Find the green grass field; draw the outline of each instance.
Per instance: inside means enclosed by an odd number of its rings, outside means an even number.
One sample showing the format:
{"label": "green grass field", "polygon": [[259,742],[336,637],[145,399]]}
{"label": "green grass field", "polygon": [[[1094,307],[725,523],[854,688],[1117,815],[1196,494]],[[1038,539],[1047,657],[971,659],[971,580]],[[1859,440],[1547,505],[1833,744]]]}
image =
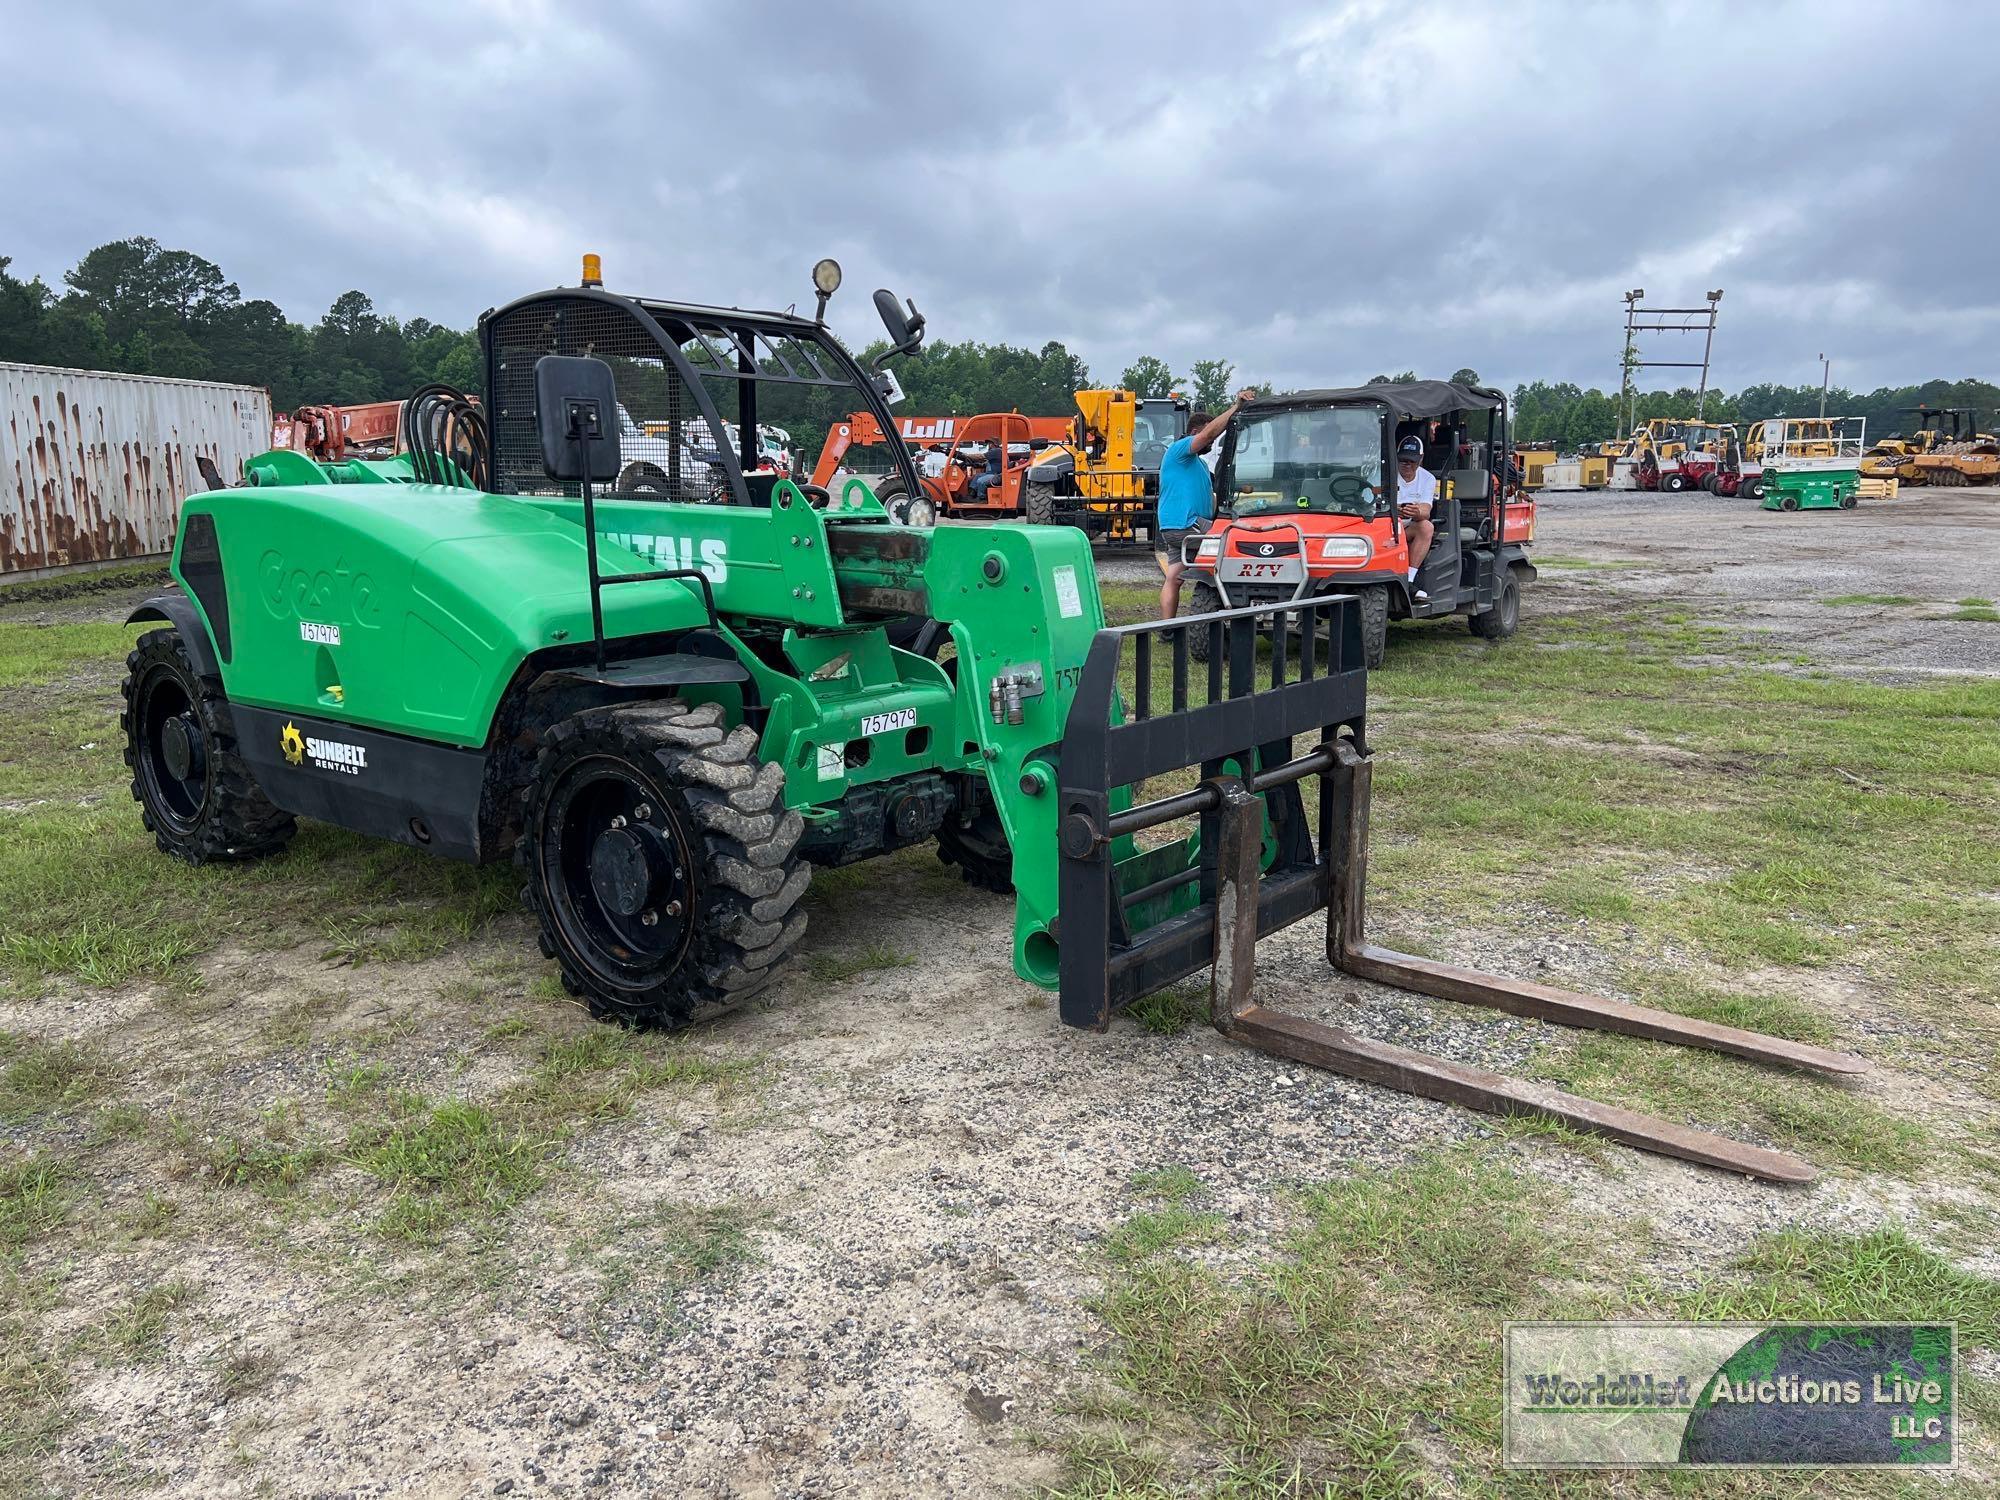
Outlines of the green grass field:
{"label": "green grass field", "polygon": [[[1165,1160],[1130,1183],[1130,1214],[1093,1243],[1099,1293],[1077,1316],[1090,1353],[1035,1436],[1062,1460],[1062,1495],[1917,1494],[1892,1476],[1858,1476],[1833,1491],[1800,1474],[1679,1477],[1505,1475],[1498,1470],[1497,1333],[1506,1317],[1952,1317],[1982,1360],[2000,1344],[2000,1290],[1962,1265],[2000,1226],[1992,1127],[2000,1112],[2000,682],[1967,679],[1893,686],[1799,668],[1681,615],[1636,604],[1536,617],[1518,639],[1489,645],[1452,624],[1394,629],[1388,668],[1369,684],[1376,795],[1372,879],[1375,929],[1415,947],[1440,934],[1587,945],[1608,988],[1648,1004],[1865,1052],[1884,1080],[1857,1090],[1643,1042],[1549,1031],[1526,1070],[1574,1090],[1801,1152],[1855,1201],[1898,1204],[1911,1221],[1799,1227],[1717,1246],[1704,1276],[1656,1275],[1647,1258],[1650,1224],[1567,1192],[1564,1180],[1635,1167],[1623,1152],[1520,1124],[1397,1170],[1270,1186],[1282,1231],[1254,1246],[1187,1167]],[[86,1314],[65,1301],[69,1259],[239,1232],[348,1286],[394,1284],[398,1296],[478,1296],[520,1264],[519,1226],[580,1186],[569,1151],[653,1099],[757,1092],[759,1067],[686,1042],[589,1027],[520,945],[512,871],[468,869],[309,824],[285,857],[247,868],[189,870],[157,855],[128,798],[117,719],[117,666],[134,631],[106,623],[28,624],[0,610],[0,987],[14,1006],[87,1002],[148,986],[162,1026],[224,1026],[231,1054],[201,1068],[315,1052],[318,1082],[255,1106],[144,1108],[127,1061],[92,1042],[0,1033],[0,1484],[28,1481],[71,1429],[78,1361],[143,1366],[199,1311],[189,1285],[163,1275]],[[750,1252],[745,1211],[666,1202],[580,1239],[607,1307],[740,1263]],[[412,1080],[403,1018],[333,1027],[356,993],[446,955],[461,1038],[452,1074],[489,1078],[477,1095]],[[328,974],[237,1035],[205,964],[304,945]],[[867,941],[811,955],[812,984],[857,987],[923,956]],[[1152,998],[1136,1019],[1165,1036],[1202,1024],[1202,997],[1191,988]],[[1137,583],[1104,589],[1114,619],[1145,618],[1156,591]],[[819,904],[865,900],[868,875],[849,869],[814,886]],[[216,1371],[221,1390],[252,1389],[272,1375],[248,1355]],[[1991,1383],[1972,1379],[1966,1395],[1987,1433],[2000,1412]]]}

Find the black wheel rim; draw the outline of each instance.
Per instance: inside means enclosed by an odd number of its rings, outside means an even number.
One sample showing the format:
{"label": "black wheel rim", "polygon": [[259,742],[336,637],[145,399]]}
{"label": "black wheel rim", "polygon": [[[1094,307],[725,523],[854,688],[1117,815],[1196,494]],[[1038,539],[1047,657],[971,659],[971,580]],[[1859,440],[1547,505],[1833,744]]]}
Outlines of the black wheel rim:
{"label": "black wheel rim", "polygon": [[697,893],[690,838],[678,812],[654,778],[622,757],[606,754],[582,758],[562,770],[546,801],[539,829],[540,861],[552,918],[566,947],[594,978],[612,989],[635,991],[651,989],[685,957],[693,934]]}
{"label": "black wheel rim", "polygon": [[137,685],[132,711],[136,728],[135,767],[144,802],[166,829],[179,835],[191,834],[199,823],[209,797],[212,774],[210,749],[195,706],[195,691],[191,683],[170,667],[160,665],[145,673]]}

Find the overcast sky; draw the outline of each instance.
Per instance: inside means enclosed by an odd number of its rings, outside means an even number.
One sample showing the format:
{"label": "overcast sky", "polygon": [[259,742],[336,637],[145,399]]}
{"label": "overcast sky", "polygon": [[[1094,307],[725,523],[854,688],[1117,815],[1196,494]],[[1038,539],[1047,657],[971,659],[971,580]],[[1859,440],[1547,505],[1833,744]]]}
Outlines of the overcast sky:
{"label": "overcast sky", "polygon": [[[833,321],[857,343],[876,333],[866,294],[884,284],[915,297],[937,339],[1069,344],[1106,380],[1144,351],[1175,366],[1213,355],[1278,386],[1338,384],[1408,367],[1440,377],[1466,364],[1505,384],[1538,376],[1616,388],[1625,289],[1679,306],[1724,287],[1713,383],[1816,382],[1824,349],[1836,382],[1863,389],[1939,376],[2000,378],[2000,3],[1539,4],[982,5],[520,0],[278,7],[4,1],[8,80],[0,93],[0,253],[52,282],[93,244],[139,233],[213,258],[242,289],[310,322],[350,286],[392,313],[468,325],[484,307],[575,277],[580,251],[599,250],[613,288],[689,300],[769,306],[807,300],[810,263],[832,253],[848,273]],[[1663,335],[1644,346],[1654,359],[1699,358],[1699,340]]]}

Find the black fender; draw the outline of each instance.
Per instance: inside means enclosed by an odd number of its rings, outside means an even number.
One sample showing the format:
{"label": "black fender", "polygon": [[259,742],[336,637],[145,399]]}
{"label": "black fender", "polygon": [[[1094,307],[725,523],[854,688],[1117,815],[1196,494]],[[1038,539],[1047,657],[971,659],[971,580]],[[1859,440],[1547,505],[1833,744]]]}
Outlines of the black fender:
{"label": "black fender", "polygon": [[1066,450],[1062,450],[1041,461],[1031,464],[1025,471],[1026,482],[1057,484],[1063,477],[1073,474],[1075,469],[1074,456]]}
{"label": "black fender", "polygon": [[194,666],[201,676],[219,680],[221,675],[215,645],[199,612],[184,592],[177,588],[171,592],[153,596],[132,610],[125,623],[161,622],[172,625],[180,634]]}
{"label": "black fender", "polygon": [[1498,550],[1496,561],[1500,568],[1517,570],[1520,583],[1534,582],[1538,577],[1538,572],[1530,561],[1526,548],[1521,543],[1505,543]]}

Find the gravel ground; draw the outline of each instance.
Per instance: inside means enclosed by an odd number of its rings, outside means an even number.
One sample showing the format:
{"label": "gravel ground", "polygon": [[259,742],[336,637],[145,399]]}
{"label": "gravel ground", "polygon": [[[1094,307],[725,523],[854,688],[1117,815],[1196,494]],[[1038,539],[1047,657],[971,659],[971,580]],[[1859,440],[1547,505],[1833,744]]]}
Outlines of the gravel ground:
{"label": "gravel ground", "polygon": [[[1600,568],[1545,567],[1522,607],[1578,608],[1609,597],[1670,601],[1779,649],[1808,657],[1817,665],[1900,681],[1931,674],[2000,674],[2000,624],[1950,619],[1962,598],[2000,598],[2000,488],[1918,489],[1847,511],[1767,512],[1747,500],[1719,500],[1703,493],[1569,492],[1542,496],[1533,551],[1536,558],[1589,562]],[[1158,581],[1151,556],[1122,549],[1099,552],[1100,576],[1120,582]],[[1829,605],[1825,600],[1858,595],[1903,599],[1899,604]]]}
{"label": "gravel ground", "polygon": [[[1107,1264],[1100,1241],[1142,1205],[1133,1173],[1185,1164],[1232,1225],[1224,1260],[1254,1260],[1287,1228],[1286,1185],[1387,1165],[1489,1129],[1482,1117],[1286,1064],[1196,1028],[1161,1037],[1123,1019],[1102,1037],[1064,1030],[1045,996],[1011,976],[1008,903],[943,882],[923,859],[887,861],[866,890],[815,904],[808,952],[845,953],[883,942],[915,962],[828,985],[795,973],[769,1002],[703,1031],[701,1050],[759,1066],[754,1098],[642,1095],[633,1117],[583,1137],[562,1182],[517,1211],[484,1286],[441,1307],[403,1285],[327,1271],[310,1214],[253,1235],[191,1209],[182,1232],[157,1240],[112,1239],[61,1270],[71,1306],[102,1309],[141,1284],[179,1276],[196,1289],[154,1362],[72,1368],[81,1416],[47,1474],[60,1493],[97,1495],[142,1479],[159,1496],[556,1494],[881,1495],[1014,1493],[1058,1477],[1043,1447],[1066,1393],[1088,1384],[1103,1332],[1090,1310]],[[1550,496],[1543,508],[1540,555],[1640,567],[1544,570],[1540,607],[1570,609],[1621,598],[1672,599],[1836,666],[1894,676],[2000,670],[2000,626],[1943,622],[1955,599],[1991,593],[2000,494],[1958,490],[1839,513],[1780,516],[1701,496]],[[437,962],[330,971],[316,952],[215,954],[201,964],[211,994],[228,1003],[201,1021],[149,989],[0,1002],[0,1030],[91,1039],[129,1066],[134,1096],[155,1116],[197,1105],[248,1119],[277,1095],[313,1096],[360,1027],[393,1018],[395,1082],[437,1096],[490,1094],[524,1066],[468,1042],[499,1020],[558,1034],[587,1024],[530,993],[526,921],[510,918]],[[1869,1225],[1908,1212],[1891,1185],[1841,1176],[1786,1193],[1626,1151],[1591,1159],[1524,1142],[1513,1159],[1596,1211],[1648,1218],[1657,1273],[1712,1263],[1714,1246],[1789,1224]],[[1260,999],[1379,1037],[1503,1071],[1549,1035],[1537,1024],[1401,995],[1331,975],[1308,923],[1260,948]],[[1617,934],[1528,908],[1500,945],[1469,934],[1439,955],[1594,989],[1616,968]],[[739,1215],[748,1256],[686,1287],[651,1266],[663,1213]],[[242,1057],[243,1040],[330,984],[343,994],[302,1047]],[[106,1214],[116,1218],[152,1188],[187,1196],[143,1145],[128,1147]],[[525,957],[476,1017],[445,995],[449,981],[507,954]],[[1848,610],[1819,602],[1849,592],[1909,595],[1918,605]],[[1156,578],[1144,553],[1104,557],[1106,578]],[[250,1355],[263,1377],[219,1389],[218,1363]],[[62,601],[50,616],[111,618],[111,602]],[[1854,1087],[1893,1099],[1909,1080],[1872,1076]],[[388,1251],[370,1274],[429,1275]]]}

